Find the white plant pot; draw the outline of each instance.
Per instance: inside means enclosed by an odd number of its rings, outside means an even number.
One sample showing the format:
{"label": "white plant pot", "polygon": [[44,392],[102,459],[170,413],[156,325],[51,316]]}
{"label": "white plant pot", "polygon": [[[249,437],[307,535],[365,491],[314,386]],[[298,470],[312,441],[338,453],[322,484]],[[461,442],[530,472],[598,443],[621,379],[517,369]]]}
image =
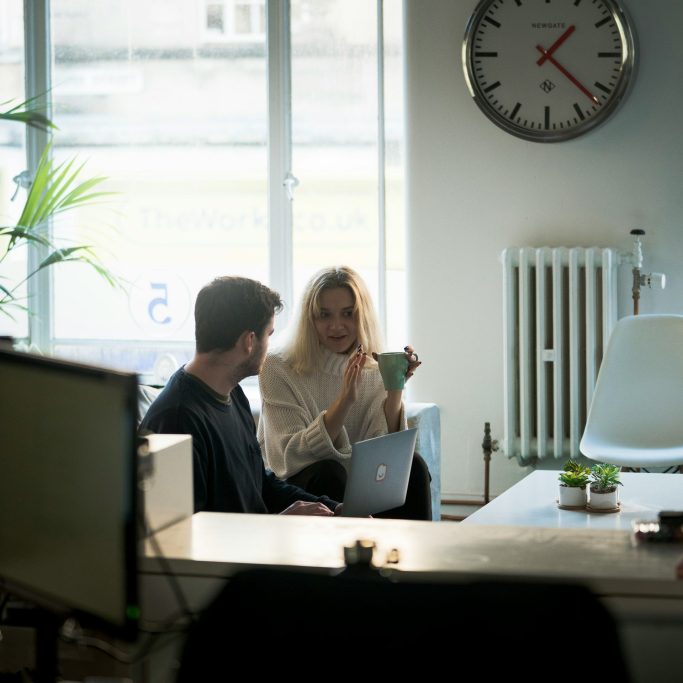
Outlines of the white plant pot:
{"label": "white plant pot", "polygon": [[618,485],[614,490],[614,491],[602,493],[603,492],[597,492],[592,489],[590,491],[590,499],[589,504],[592,509],[612,510],[618,507],[619,497]]}
{"label": "white plant pot", "polygon": [[581,508],[586,506],[587,500],[587,494],[586,487],[572,487],[564,485],[559,485],[559,504],[566,507],[574,507]]}

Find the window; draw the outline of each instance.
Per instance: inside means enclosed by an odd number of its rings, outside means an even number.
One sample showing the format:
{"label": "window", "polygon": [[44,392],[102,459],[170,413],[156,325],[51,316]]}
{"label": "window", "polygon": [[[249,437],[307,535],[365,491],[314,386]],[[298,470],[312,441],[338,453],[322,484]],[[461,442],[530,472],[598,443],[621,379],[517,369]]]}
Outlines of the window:
{"label": "window", "polygon": [[[63,356],[135,370],[147,381],[161,382],[193,353],[193,303],[198,289],[216,275],[239,274],[264,281],[282,292],[288,307],[278,321],[281,328],[310,273],[326,265],[345,262],[363,273],[380,310],[393,306],[388,338],[403,346],[404,291],[402,168],[401,19],[400,0],[371,3],[364,0],[177,0],[161,2],[52,0],[50,8],[53,118],[58,125],[54,146],[57,161],[75,157],[86,162],[86,174],[107,176],[107,189],[118,194],[52,226],[59,240],[93,244],[101,258],[124,282],[124,290],[113,290],[84,265],[70,264],[57,267],[39,295],[49,302],[48,313],[38,323],[51,350]],[[23,170],[23,162],[16,159],[11,174]]]}
{"label": "window", "polygon": [[[24,77],[23,4],[21,0],[4,0],[0,5],[0,111],[7,111],[22,101]],[[14,179],[24,168],[26,163],[25,134],[23,125],[15,122],[0,121],[0,226],[13,225],[19,217],[22,206]],[[0,264],[0,287],[20,282],[24,279],[28,265],[26,249],[14,249]],[[22,338],[28,337],[28,317],[19,309],[12,308],[10,312],[14,319],[0,314],[0,333]],[[25,305],[27,293],[25,286],[21,286],[16,293]],[[4,252],[4,244],[0,244],[0,258]]]}

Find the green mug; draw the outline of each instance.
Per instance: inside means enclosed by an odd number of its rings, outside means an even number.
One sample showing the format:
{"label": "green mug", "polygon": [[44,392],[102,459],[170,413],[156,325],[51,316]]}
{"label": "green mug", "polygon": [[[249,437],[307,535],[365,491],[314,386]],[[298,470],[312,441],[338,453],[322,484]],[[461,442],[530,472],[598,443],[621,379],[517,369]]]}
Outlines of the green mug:
{"label": "green mug", "polygon": [[377,360],[380,373],[386,390],[402,390],[405,385],[406,374],[409,364],[408,359],[405,352],[389,352],[377,354]]}

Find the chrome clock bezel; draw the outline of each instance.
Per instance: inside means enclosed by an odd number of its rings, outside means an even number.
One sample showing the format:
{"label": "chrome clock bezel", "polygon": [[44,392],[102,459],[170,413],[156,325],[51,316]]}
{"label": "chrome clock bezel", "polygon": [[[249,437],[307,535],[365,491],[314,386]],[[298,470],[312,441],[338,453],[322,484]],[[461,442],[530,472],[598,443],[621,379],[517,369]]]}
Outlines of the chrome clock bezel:
{"label": "chrome clock bezel", "polygon": [[[594,129],[609,119],[626,98],[634,79],[636,60],[636,40],[631,21],[618,0],[583,0],[587,2],[597,2],[603,5],[610,15],[620,33],[621,44],[620,75],[616,85],[605,102],[596,113],[568,128],[557,129],[529,128],[514,122],[508,112],[496,107],[491,102],[475,75],[475,35],[491,6],[504,4],[505,0],[481,0],[475,8],[468,21],[462,45],[462,61],[465,80],[470,93],[479,109],[497,126],[516,137],[535,142],[558,142],[574,139]],[[522,0],[525,5],[535,2],[541,4],[540,0]]]}

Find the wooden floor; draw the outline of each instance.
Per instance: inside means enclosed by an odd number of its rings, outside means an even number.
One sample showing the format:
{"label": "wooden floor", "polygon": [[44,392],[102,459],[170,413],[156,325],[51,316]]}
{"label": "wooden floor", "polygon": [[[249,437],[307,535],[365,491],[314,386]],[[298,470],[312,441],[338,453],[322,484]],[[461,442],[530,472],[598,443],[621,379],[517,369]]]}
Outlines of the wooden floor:
{"label": "wooden floor", "polygon": [[461,504],[454,504],[446,500],[442,500],[441,505],[441,521],[459,522],[477,510],[483,505],[480,504],[467,505]]}

